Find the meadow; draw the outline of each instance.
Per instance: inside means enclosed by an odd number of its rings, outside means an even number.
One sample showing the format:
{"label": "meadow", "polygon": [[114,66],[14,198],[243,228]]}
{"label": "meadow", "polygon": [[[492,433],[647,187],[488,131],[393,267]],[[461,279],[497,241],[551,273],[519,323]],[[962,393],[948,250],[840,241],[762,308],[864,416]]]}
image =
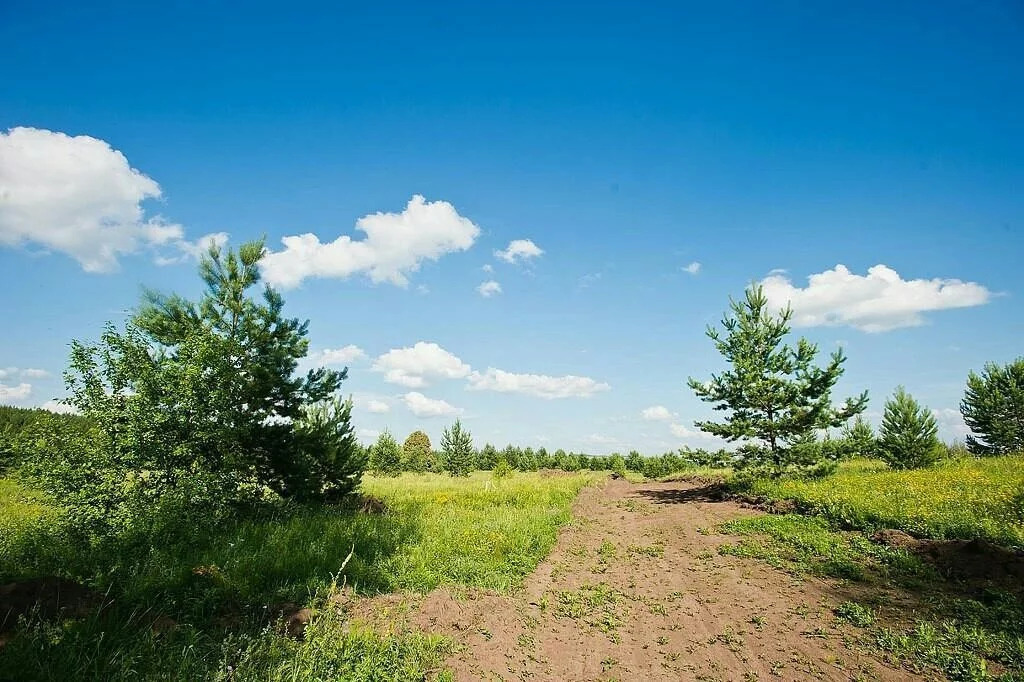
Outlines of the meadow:
{"label": "meadow", "polygon": [[1011,548],[1024,549],[1024,454],[999,457],[950,459],[928,468],[900,471],[889,470],[881,461],[859,460],[843,463],[834,474],[823,478],[758,479],[743,487],[758,496],[794,501],[801,511],[823,516],[844,527],[868,530],[896,528],[917,536],[938,539],[984,540]]}
{"label": "meadow", "polygon": [[[523,473],[497,480],[488,472],[478,472],[463,480],[432,474],[364,479],[364,510],[352,507],[283,507],[203,533],[181,528],[181,535],[157,544],[83,546],[68,534],[57,509],[10,480],[0,482],[4,521],[0,528],[0,583],[39,576],[57,576],[74,580],[106,595],[107,605],[80,618],[57,623],[33,619],[2,649],[0,679],[24,679],[25,671],[37,671],[37,679],[68,679],[69,675],[90,679],[345,679],[358,680],[421,679],[442,660],[448,644],[437,637],[414,632],[379,634],[345,617],[329,600],[343,590],[364,596],[401,590],[424,592],[441,585],[510,590],[549,552],[580,488],[603,477],[589,472],[571,475]],[[323,615],[313,620],[301,641],[283,636],[276,621],[277,608],[287,603],[315,606]]]}

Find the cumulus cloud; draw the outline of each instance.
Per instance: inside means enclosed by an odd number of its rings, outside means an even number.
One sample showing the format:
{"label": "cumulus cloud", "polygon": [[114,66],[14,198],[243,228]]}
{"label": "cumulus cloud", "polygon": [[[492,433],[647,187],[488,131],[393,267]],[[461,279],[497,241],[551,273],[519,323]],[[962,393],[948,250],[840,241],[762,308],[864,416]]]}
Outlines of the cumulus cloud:
{"label": "cumulus cloud", "polygon": [[364,216],[355,223],[355,230],[365,233],[365,238],[356,240],[345,234],[330,242],[322,243],[316,235],[309,233],[281,238],[284,250],[268,253],[261,262],[262,274],[269,283],[284,288],[296,287],[309,277],[344,278],[364,272],[374,283],[387,282],[403,287],[408,286],[408,276],[419,269],[423,261],[440,259],[444,254],[470,249],[481,230],[471,221],[459,215],[453,205],[445,201],[428,202],[422,195],[414,195],[401,213],[377,213]]}
{"label": "cumulus cloud", "polygon": [[333,365],[347,365],[367,357],[365,351],[357,346],[351,344],[335,349],[324,349],[314,353],[310,356],[317,364],[322,366]]}
{"label": "cumulus cloud", "polygon": [[965,423],[959,409],[947,408],[933,409],[932,413],[939,427],[940,433],[943,438],[963,440],[971,432]]}
{"label": "cumulus cloud", "polygon": [[473,372],[468,379],[468,389],[473,390],[486,390],[504,393],[519,393],[549,399],[577,397],[590,397],[596,393],[610,389],[609,384],[597,381],[588,377],[569,375],[555,377],[546,375],[513,373],[489,367],[485,373]]}
{"label": "cumulus cloud", "polygon": [[130,166],[126,157],[103,140],[83,135],[73,137],[63,133],[28,127],[17,127],[0,134],[0,246],[35,245],[73,257],[87,272],[103,273],[117,270],[120,256],[136,252],[141,248],[169,247],[176,254],[188,253],[200,243],[185,241],[183,227],[157,215],[147,216],[142,203],[162,196],[158,182]]}
{"label": "cumulus cloud", "polygon": [[659,405],[655,405],[642,410],[641,415],[644,420],[653,421],[670,421],[674,416],[666,407]]}
{"label": "cumulus cloud", "polygon": [[218,232],[205,235],[193,242],[185,240],[178,240],[175,245],[180,252],[178,256],[157,256],[153,261],[160,266],[165,266],[183,263],[192,260],[196,260],[209,251],[210,247],[215,245],[220,248],[225,248],[230,236],[225,232]]}
{"label": "cumulus cloud", "polygon": [[490,264],[486,264],[481,267],[483,272],[488,273],[493,273],[494,269],[492,265]]}
{"label": "cumulus cloud", "polygon": [[388,413],[390,411],[390,407],[387,402],[375,399],[371,399],[366,402],[366,408],[368,412],[378,414]]}
{"label": "cumulus cloud", "polygon": [[410,347],[390,350],[377,358],[372,367],[374,371],[385,373],[384,381],[412,388],[425,387],[430,379],[459,379],[468,376],[472,368],[456,356],[436,344],[421,341]]}
{"label": "cumulus cloud", "polygon": [[24,400],[29,397],[33,386],[23,382],[16,385],[8,385],[0,382],[0,404],[8,402],[18,402]]}
{"label": "cumulus cloud", "polygon": [[866,332],[882,332],[903,327],[919,326],[924,323],[924,312],[981,305],[987,303],[993,294],[981,284],[953,279],[920,279],[904,280],[895,270],[880,264],[868,269],[867,275],[856,275],[840,263],[833,269],[811,275],[805,288],[795,287],[784,273],[777,272],[765,278],[762,284],[770,305],[777,310],[790,303],[793,310],[793,323],[797,326],[837,326],[848,325]]}
{"label": "cumulus cloud", "polygon": [[411,412],[417,417],[422,418],[445,416],[450,416],[462,414],[463,410],[455,407],[443,400],[439,399],[431,399],[419,392],[413,391],[407,393],[402,396],[403,401]]}
{"label": "cumulus cloud", "polygon": [[681,268],[683,271],[691,275],[695,276],[701,271],[702,265],[700,262],[694,261]]}
{"label": "cumulus cloud", "polygon": [[493,254],[498,258],[508,263],[514,264],[518,262],[525,262],[531,259],[538,257],[544,253],[532,240],[526,239],[517,239],[511,241],[505,250],[498,250]]}
{"label": "cumulus cloud", "polygon": [[486,298],[502,293],[502,288],[499,282],[493,280],[489,280],[480,284],[477,288],[477,292],[482,296]]}

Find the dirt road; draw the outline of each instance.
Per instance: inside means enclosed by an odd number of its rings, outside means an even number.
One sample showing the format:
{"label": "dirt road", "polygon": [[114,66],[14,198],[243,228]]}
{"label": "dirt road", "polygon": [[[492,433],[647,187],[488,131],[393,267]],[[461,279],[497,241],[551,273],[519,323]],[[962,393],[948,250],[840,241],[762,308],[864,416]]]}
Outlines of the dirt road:
{"label": "dirt road", "polygon": [[392,604],[377,604],[391,619],[398,614],[416,628],[449,635],[460,648],[447,664],[459,680],[761,680],[902,680],[915,678],[843,643],[853,632],[838,623],[831,609],[844,599],[841,586],[817,578],[799,579],[755,561],[717,554],[719,545],[736,540],[715,532],[717,524],[754,512],[733,502],[716,500],[698,483],[661,483],[634,485],[615,481],[584,490],[574,506],[574,520],[562,533],[552,553],[511,597],[479,592],[456,595],[440,590],[416,599],[391,595]]}

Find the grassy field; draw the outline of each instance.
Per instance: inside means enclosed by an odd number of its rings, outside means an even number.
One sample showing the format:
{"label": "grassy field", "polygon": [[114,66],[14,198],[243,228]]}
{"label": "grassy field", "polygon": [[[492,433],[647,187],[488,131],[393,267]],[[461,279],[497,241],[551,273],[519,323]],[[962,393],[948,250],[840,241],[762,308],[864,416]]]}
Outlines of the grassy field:
{"label": "grassy field", "polygon": [[[25,679],[25,671],[39,671],[38,679],[90,678],[95,679],[339,679],[366,680],[417,679],[442,659],[447,643],[415,632],[379,635],[326,608],[326,599],[343,583],[362,595],[402,590],[427,591],[442,584],[510,590],[549,552],[560,526],[570,519],[570,504],[582,487],[603,477],[589,472],[573,475],[516,474],[498,481],[483,471],[461,480],[435,475],[408,475],[385,479],[366,477],[363,492],[383,502],[383,510],[363,511],[325,507],[317,509],[281,508],[262,518],[233,523],[214,532],[192,534],[185,528],[181,537],[161,545],[85,547],[68,536],[56,510],[9,481],[0,482],[4,521],[0,527],[0,582],[43,575],[67,577],[109,594],[114,602],[100,613],[58,624],[37,623],[7,644],[0,659],[0,678]],[[280,636],[269,613],[278,605],[288,602],[322,607],[302,642]],[[339,571],[350,551],[353,556],[340,576]]]}
{"label": "grassy field", "polygon": [[907,471],[891,471],[879,462],[856,461],[843,464],[837,473],[820,479],[800,480],[757,480],[750,485],[750,492],[770,498],[794,500],[801,510],[823,516],[843,526],[868,530],[879,528],[897,528],[918,536],[940,539],[982,539],[1013,548],[1024,549],[1024,455],[947,461],[932,468]]}

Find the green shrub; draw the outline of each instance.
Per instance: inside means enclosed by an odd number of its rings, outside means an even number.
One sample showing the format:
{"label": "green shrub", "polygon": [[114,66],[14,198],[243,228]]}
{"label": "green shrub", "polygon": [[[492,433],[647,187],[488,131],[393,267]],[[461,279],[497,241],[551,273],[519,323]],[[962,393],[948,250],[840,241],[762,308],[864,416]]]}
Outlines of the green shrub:
{"label": "green shrub", "polygon": [[408,436],[403,445],[402,450],[403,459],[402,464],[402,468],[407,471],[418,472],[422,473],[427,470],[427,465],[431,450],[431,445],[430,440],[426,433],[420,430],[413,432]]}

